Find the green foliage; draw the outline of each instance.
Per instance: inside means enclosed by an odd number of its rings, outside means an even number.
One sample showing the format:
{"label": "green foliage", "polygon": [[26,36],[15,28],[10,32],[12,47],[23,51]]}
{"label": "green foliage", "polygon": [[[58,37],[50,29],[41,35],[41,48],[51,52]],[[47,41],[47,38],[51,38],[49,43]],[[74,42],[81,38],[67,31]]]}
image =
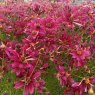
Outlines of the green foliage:
{"label": "green foliage", "polygon": [[0,95],[22,95],[23,90],[22,92],[23,89],[17,90],[13,88],[13,85],[16,80],[17,80],[15,75],[14,74],[10,74],[10,72],[7,72],[3,78],[2,79],[1,81],[0,79]]}

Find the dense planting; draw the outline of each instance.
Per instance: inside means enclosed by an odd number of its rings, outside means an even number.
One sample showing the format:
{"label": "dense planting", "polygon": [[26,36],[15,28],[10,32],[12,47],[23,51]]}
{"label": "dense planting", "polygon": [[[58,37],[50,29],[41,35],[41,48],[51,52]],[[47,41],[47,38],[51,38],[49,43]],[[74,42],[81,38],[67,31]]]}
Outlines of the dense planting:
{"label": "dense planting", "polygon": [[[47,76],[49,68],[50,69],[56,69],[54,73],[52,75],[59,80],[59,84],[61,85],[63,91],[63,95],[87,95],[91,93],[93,93],[90,95],[94,95],[95,81],[95,75],[93,72],[92,67],[88,64],[93,63],[93,66],[95,66],[95,52],[94,54],[95,48],[95,5],[91,3],[87,3],[79,5],[75,5],[73,6],[68,3],[52,2],[36,2],[32,3],[28,3],[14,4],[9,3],[8,5],[2,4],[0,6],[0,65],[0,78],[4,77],[5,73],[11,70],[10,74],[11,74],[15,73],[16,75],[17,80],[19,80],[14,83],[14,88],[17,89],[24,88],[23,95],[29,95],[29,93],[32,95],[35,91],[36,90],[40,93],[44,93],[47,95],[52,95],[49,91],[45,86],[46,81],[45,83],[44,77]],[[51,64],[54,64],[52,68]],[[53,81],[52,78],[51,81]]]}

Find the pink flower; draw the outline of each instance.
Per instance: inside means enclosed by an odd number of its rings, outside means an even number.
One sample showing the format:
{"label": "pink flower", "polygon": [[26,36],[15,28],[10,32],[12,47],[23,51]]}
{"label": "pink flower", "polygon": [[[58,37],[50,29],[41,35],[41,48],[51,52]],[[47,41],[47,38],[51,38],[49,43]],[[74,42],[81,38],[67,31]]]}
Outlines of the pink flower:
{"label": "pink flower", "polygon": [[64,50],[64,48],[66,48],[71,47],[73,42],[74,42],[74,39],[71,34],[66,33],[68,32],[63,32],[62,36],[60,37],[59,44],[61,44]]}
{"label": "pink flower", "polygon": [[52,31],[50,32],[57,30],[59,26],[59,24],[58,20],[50,17],[47,17],[42,20],[42,24],[45,30],[46,29],[48,31]]}
{"label": "pink flower", "polygon": [[[12,70],[11,71],[12,73],[16,73],[16,76],[19,77],[23,77],[24,76],[26,71],[26,70],[24,69],[28,67],[24,67],[24,65],[20,63],[16,62],[13,62],[11,65]],[[28,63],[27,65],[29,65]],[[26,64],[25,63],[25,65],[26,65]]]}
{"label": "pink flower", "polygon": [[40,14],[44,13],[44,8],[42,4],[41,4],[43,1],[39,0],[41,3],[38,2],[36,2],[32,3],[32,8],[34,12],[40,15]]}
{"label": "pink flower", "polygon": [[[3,5],[0,6],[0,39],[1,43],[0,48],[0,63],[1,61],[0,71],[5,73],[5,71],[9,70],[13,73],[15,73],[18,80],[19,81],[14,84],[14,88],[18,89],[22,87],[24,88],[24,95],[33,94],[35,90],[38,90],[39,94],[46,90],[44,86],[45,82],[42,78],[44,75],[41,78],[41,74],[46,74],[47,72],[46,73],[47,68],[50,69],[56,69],[57,73],[55,74],[60,83],[60,84],[64,90],[64,95],[87,95],[87,90],[89,90],[95,83],[95,79],[89,76],[93,74],[94,73],[90,69],[88,62],[94,63],[95,59],[95,52],[94,54],[95,48],[95,30],[95,15],[94,6],[89,4],[85,4],[73,6],[69,5],[69,3],[74,0],[54,0],[54,2],[47,2],[43,0],[36,0],[39,2],[25,3],[18,4],[16,3],[14,4],[10,3]],[[75,82],[74,78],[75,79],[78,79],[78,76],[73,76],[73,74],[77,74],[75,73],[81,74],[81,70],[80,69],[84,70],[87,74],[87,78],[85,78],[80,82]],[[52,0],[48,0],[46,1],[50,1]],[[53,62],[54,66],[52,64]],[[64,59],[64,64],[63,62]]]}
{"label": "pink flower", "polygon": [[[26,57],[27,52],[24,53],[23,47],[21,50],[23,50],[21,52],[19,51],[14,50],[10,48],[8,48],[6,52],[7,56],[14,62],[19,63],[27,63],[31,60],[36,60],[33,58],[31,58],[30,54],[29,56],[27,55]],[[26,54],[25,55],[25,53],[26,53]]]}
{"label": "pink flower", "polygon": [[[91,87],[92,89],[94,85],[92,84],[95,83],[95,78],[93,77],[89,77],[91,78],[86,78],[88,79],[84,78],[81,82],[76,82],[72,84],[72,86],[74,93],[79,93],[78,94],[79,95],[85,95],[85,92],[86,94]],[[76,94],[75,94],[75,95],[76,95]]]}
{"label": "pink flower", "polygon": [[84,47],[84,48],[80,46],[76,45],[75,46],[75,50],[74,50],[70,53],[72,56],[72,58],[76,59],[78,62],[81,61],[85,60],[86,58],[89,59],[90,55],[90,50],[89,49],[91,48],[87,47],[88,48]]}
{"label": "pink flower", "polygon": [[59,66],[58,69],[58,73],[56,75],[59,81],[60,81],[60,85],[63,87],[66,86],[70,86],[74,81],[70,76],[70,71],[67,72],[65,71],[63,66]]}
{"label": "pink flower", "polygon": [[36,38],[37,36],[41,36],[41,37],[45,35],[45,30],[43,26],[41,20],[43,19],[37,18],[33,20],[27,24],[27,27],[25,31],[26,34],[32,35],[33,38]]}
{"label": "pink flower", "polygon": [[23,95],[28,95],[28,93],[33,94],[34,93],[34,89],[38,89],[38,90],[41,94],[43,89],[44,89],[43,85],[45,84],[44,80],[43,80],[40,78],[41,74],[41,72],[37,71],[38,72],[34,72],[35,67],[33,66],[31,66],[28,70],[26,75],[25,80],[21,80],[15,83],[14,86],[15,89],[20,89],[18,88],[24,87],[24,91]]}
{"label": "pink flower", "polygon": [[[24,91],[23,95],[28,95],[28,93],[33,94],[34,90],[34,87],[32,83],[30,83],[26,85]],[[24,86],[25,84],[26,83],[22,80],[20,81],[19,81],[14,84],[14,88],[17,89],[18,89]]]}

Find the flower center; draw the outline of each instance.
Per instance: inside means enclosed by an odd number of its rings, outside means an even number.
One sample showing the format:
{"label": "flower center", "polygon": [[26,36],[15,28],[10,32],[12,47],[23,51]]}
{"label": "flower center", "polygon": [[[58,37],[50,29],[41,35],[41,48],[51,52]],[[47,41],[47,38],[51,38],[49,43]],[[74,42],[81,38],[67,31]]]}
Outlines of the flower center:
{"label": "flower center", "polygon": [[36,29],[35,31],[34,29],[32,32],[32,35],[36,35],[37,33]]}
{"label": "flower center", "polygon": [[82,54],[82,51],[77,51],[77,54],[80,55]]}
{"label": "flower center", "polygon": [[36,25],[36,28],[40,28],[40,24],[38,22]]}
{"label": "flower center", "polygon": [[87,78],[85,81],[86,84],[89,84],[90,82],[89,78],[88,80]]}
{"label": "flower center", "polygon": [[70,75],[67,71],[66,74],[67,79]]}
{"label": "flower center", "polygon": [[51,28],[51,23],[46,23],[46,27]]}
{"label": "flower center", "polygon": [[63,42],[66,44],[67,42],[67,40],[65,38]]}
{"label": "flower center", "polygon": [[24,63],[26,62],[26,58],[23,56],[21,56],[20,59],[21,62]]}
{"label": "flower center", "polygon": [[92,31],[91,34],[94,35],[95,33],[95,31]]}

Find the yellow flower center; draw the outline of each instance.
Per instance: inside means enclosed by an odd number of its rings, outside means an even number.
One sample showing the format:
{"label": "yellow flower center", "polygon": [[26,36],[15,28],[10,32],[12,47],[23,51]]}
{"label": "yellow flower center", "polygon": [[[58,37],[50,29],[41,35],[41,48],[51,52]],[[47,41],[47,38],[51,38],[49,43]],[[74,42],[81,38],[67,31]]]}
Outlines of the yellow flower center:
{"label": "yellow flower center", "polygon": [[90,82],[89,78],[88,80],[87,78],[85,81],[86,84],[89,84]]}
{"label": "yellow flower center", "polygon": [[66,74],[67,79],[70,75],[67,71]]}

